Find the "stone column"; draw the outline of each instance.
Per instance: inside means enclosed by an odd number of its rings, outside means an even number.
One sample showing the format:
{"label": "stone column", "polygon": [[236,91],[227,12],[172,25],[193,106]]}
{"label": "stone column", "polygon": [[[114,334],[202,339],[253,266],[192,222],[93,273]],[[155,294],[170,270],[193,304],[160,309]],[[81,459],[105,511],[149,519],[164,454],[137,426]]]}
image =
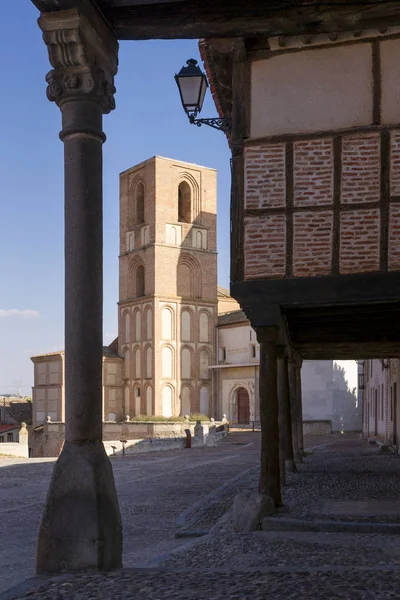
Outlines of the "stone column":
{"label": "stone column", "polygon": [[279,453],[278,399],[277,380],[277,353],[276,342],[278,335],[278,330],[274,327],[265,327],[263,328],[256,328],[257,336],[260,346],[260,369],[259,388],[261,432],[261,469],[259,487],[259,492],[267,495],[273,499],[276,506],[282,506],[280,474]]}
{"label": "stone column", "polygon": [[298,436],[299,454],[303,459],[304,453],[303,428],[303,420],[302,397],[301,370],[302,364],[302,360],[297,360],[296,367],[296,383],[297,405],[297,418]]}
{"label": "stone column", "polygon": [[296,363],[295,359],[291,357],[288,363],[289,387],[290,404],[292,431],[292,440],[294,459],[297,461],[301,461],[302,457],[299,453],[299,443],[297,419],[297,394],[296,387],[297,389],[296,372]]}
{"label": "stone column", "polygon": [[286,481],[285,473],[289,471],[294,472],[296,469],[293,452],[292,431],[289,389],[288,362],[288,358],[284,352],[284,348],[280,348],[278,363],[278,389],[279,411],[279,447],[280,461],[281,485],[285,485]]}
{"label": "stone column", "polygon": [[60,137],[64,144],[65,206],[65,443],[53,472],[39,533],[37,556],[37,572],[72,572],[94,568],[105,570],[122,566],[122,534],[121,521],[111,464],[102,444],[102,144],[105,140],[102,128],[102,115],[115,108],[113,79],[117,70],[118,42],[94,8],[84,15],[77,9],[42,14],[38,21],[53,69],[47,75],[47,97],[59,106],[62,116],[62,129]]}

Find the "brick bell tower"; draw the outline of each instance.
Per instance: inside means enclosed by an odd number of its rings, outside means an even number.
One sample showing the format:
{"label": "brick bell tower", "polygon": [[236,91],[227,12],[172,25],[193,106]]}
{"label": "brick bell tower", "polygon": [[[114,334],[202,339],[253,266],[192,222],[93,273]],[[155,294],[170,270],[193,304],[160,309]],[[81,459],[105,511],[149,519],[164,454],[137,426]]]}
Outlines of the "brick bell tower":
{"label": "brick bell tower", "polygon": [[213,417],[210,365],[214,363],[215,346],[214,339],[217,314],[216,195],[216,170],[156,156],[125,171],[120,175],[119,352],[124,358],[124,413],[131,416],[136,415],[176,416],[201,412]]}

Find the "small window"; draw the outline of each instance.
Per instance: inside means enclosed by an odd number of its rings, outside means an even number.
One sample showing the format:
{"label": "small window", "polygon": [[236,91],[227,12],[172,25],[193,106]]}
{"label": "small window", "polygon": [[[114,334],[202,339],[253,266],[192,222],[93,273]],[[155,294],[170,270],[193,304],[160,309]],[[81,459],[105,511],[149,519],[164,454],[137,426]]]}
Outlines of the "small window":
{"label": "small window", "polygon": [[136,387],[135,389],[135,393],[136,397],[140,397],[141,393],[140,395],[140,387]]}
{"label": "small window", "polygon": [[136,297],[140,297],[145,295],[145,274],[144,267],[143,265],[139,265],[136,270]]}
{"label": "small window", "polygon": [[13,435],[12,433],[8,433],[7,436],[7,442],[13,442]]}
{"label": "small window", "polygon": [[2,434],[0,437],[0,443],[4,443],[4,437]]}
{"label": "small window", "polygon": [[178,221],[182,222],[191,223],[191,192],[189,184],[184,181],[179,184],[178,190]]}
{"label": "small window", "polygon": [[142,183],[139,183],[136,190],[136,220],[137,224],[145,223],[144,222],[144,187]]}
{"label": "small window", "polygon": [[220,347],[220,359],[222,362],[226,361],[226,348],[224,347]]}
{"label": "small window", "polygon": [[251,345],[251,358],[256,358],[256,347],[255,345]]}

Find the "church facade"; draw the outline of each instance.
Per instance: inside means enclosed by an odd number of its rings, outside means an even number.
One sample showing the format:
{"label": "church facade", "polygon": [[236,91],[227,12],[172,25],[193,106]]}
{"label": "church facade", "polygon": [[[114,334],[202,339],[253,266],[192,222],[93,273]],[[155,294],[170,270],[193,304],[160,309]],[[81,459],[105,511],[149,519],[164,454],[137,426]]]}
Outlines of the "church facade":
{"label": "church facade", "polygon": [[[215,412],[210,365],[215,364],[215,334],[217,319],[216,187],[216,170],[170,159],[155,156],[120,174],[120,231],[118,337],[103,353],[103,421],[120,421],[128,416],[154,415],[167,417],[198,413],[212,416]],[[34,356],[33,421],[36,426],[49,417],[53,421],[64,421],[64,352]],[[232,299],[221,297],[224,305],[229,306]]]}

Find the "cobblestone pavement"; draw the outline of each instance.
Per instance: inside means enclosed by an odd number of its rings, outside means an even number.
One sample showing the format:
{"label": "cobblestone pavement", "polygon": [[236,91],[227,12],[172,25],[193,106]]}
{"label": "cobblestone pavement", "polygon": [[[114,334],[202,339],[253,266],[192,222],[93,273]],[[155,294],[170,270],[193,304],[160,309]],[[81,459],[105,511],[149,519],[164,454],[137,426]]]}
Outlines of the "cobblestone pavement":
{"label": "cobblestone pavement", "polygon": [[[215,448],[194,450],[191,455],[177,451],[117,460],[114,465],[125,529],[125,567],[150,567],[155,556],[159,557],[157,568],[126,569],[110,574],[90,574],[52,578],[45,581],[33,580],[6,599],[59,600],[145,600],[196,599],[206,595],[218,600],[259,600],[273,596],[275,600],[370,599],[400,598],[400,546],[397,535],[279,531],[258,531],[247,535],[232,532],[229,514],[205,536],[192,541],[174,539],[174,518],[198,498],[199,492],[207,494],[242,470],[251,468],[258,460],[258,442],[245,446],[235,445],[238,438],[232,436],[229,442]],[[365,513],[365,499],[386,500],[387,520],[399,520],[395,504],[400,495],[400,458],[380,454],[376,446],[370,446],[353,436],[330,436],[328,446],[326,438],[308,440],[307,447],[319,445],[300,467],[297,474],[290,475],[284,493],[284,501],[290,512],[282,514],[301,519],[326,518],[344,518],[343,506],[356,506],[349,518],[375,518]],[[255,485],[257,477],[255,473],[248,485]],[[185,497],[178,493],[180,488],[185,490]],[[381,514],[378,519],[386,521],[386,516]]]}
{"label": "cobblestone pavement", "polygon": [[[197,448],[112,457],[112,461],[123,523],[124,545],[124,565],[128,567],[145,565],[154,554],[162,554],[188,541],[175,539],[175,519],[183,511],[198,500],[231,479],[240,472],[257,464],[259,457],[259,434],[246,433],[229,435],[225,443],[214,448]],[[0,593],[28,577],[34,576],[36,538],[46,493],[54,463],[53,459],[16,459],[0,458]]]}

